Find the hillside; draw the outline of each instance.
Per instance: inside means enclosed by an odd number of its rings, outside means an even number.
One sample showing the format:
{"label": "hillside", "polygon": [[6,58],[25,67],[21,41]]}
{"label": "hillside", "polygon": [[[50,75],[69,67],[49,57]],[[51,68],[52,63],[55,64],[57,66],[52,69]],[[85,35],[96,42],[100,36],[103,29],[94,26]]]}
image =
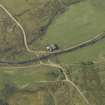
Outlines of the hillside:
{"label": "hillside", "polygon": [[0,105],[105,105],[105,24],[105,0],[0,0]]}

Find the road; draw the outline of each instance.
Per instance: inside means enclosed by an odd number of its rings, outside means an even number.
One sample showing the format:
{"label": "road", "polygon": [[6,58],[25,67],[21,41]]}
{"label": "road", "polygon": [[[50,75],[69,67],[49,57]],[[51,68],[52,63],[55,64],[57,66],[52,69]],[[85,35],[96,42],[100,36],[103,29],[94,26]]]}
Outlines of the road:
{"label": "road", "polygon": [[63,82],[66,82],[74,87],[83,99],[87,105],[91,105],[86,97],[79,87],[72,81],[70,80],[66,72],[66,69],[62,66],[58,64],[56,64],[50,61],[49,63],[48,61],[48,64],[41,62],[39,63],[46,66],[48,66],[55,67],[61,69],[65,77],[65,81],[64,79]]}
{"label": "road", "polygon": [[[71,52],[87,46],[92,45],[101,40],[105,38],[105,32],[103,32],[88,40],[76,45],[75,46],[63,49],[52,52],[40,51],[35,51],[30,49],[28,45],[27,40],[26,33],[23,27],[12,15],[2,4],[0,4],[0,8],[2,8],[8,15],[20,28],[22,32],[25,46],[28,52],[38,54],[44,54],[46,55],[42,55],[35,58],[31,60],[19,62],[13,62],[5,61],[7,62],[3,61],[3,62],[1,61],[0,63],[16,64],[26,64],[31,63],[37,61],[41,61],[39,60],[45,59],[53,55],[56,55],[61,54],[67,52]],[[40,62],[41,63],[35,66],[41,66],[41,65],[45,66],[49,66],[61,69],[65,77],[65,78],[66,79],[61,81],[66,82],[74,87],[78,92],[86,103],[87,105],[91,105],[88,100],[85,96],[83,92],[81,90],[74,82],[70,80],[66,72],[66,70],[62,65],[56,64],[50,61],[51,62],[46,63]],[[39,81],[42,83],[54,82],[54,81]],[[8,67],[6,68],[11,70],[13,68],[23,68],[21,67],[12,67],[8,68]],[[30,66],[28,67],[32,67],[34,66]],[[56,82],[58,81],[55,81],[55,83]]]}
{"label": "road", "polygon": [[105,32],[103,32],[88,40],[80,43],[80,44],[75,45],[72,47],[67,48],[58,50],[53,52],[41,51],[35,51],[30,49],[27,42],[26,32],[25,31],[21,24],[17,21],[7,9],[1,4],[0,3],[0,8],[2,8],[10,17],[20,28],[23,34],[24,43],[26,48],[29,53],[33,53],[37,55],[38,56],[34,58],[26,61],[14,62],[16,61],[9,62],[11,61],[0,61],[0,63],[13,64],[32,64],[33,62],[40,61],[40,60],[49,58],[50,56],[54,56],[65,53],[70,52],[72,52],[82,48],[87,47],[87,46],[92,45],[99,41],[103,40],[105,37]]}
{"label": "road", "polygon": [[[33,65],[29,66],[28,65],[28,68],[32,67],[47,66],[48,66],[61,69],[63,74],[65,78],[64,80],[48,81],[37,81],[40,83],[46,83],[57,82],[61,81],[59,82],[63,81],[61,82],[66,82],[72,86],[73,86],[83,99],[86,104],[87,105],[91,105],[86,97],[79,87],[72,81],[70,80],[66,72],[67,70],[66,71],[65,67],[61,66],[63,65],[53,63],[52,61],[48,61],[48,63],[43,63],[45,62],[40,61],[40,63],[36,65]],[[9,70],[14,69],[18,69],[18,70],[23,68],[27,68],[27,67],[27,66],[20,67],[17,67],[13,66],[11,67],[2,67],[0,68]],[[22,85],[21,90],[23,90],[30,85],[28,84],[28,85],[23,86]]]}

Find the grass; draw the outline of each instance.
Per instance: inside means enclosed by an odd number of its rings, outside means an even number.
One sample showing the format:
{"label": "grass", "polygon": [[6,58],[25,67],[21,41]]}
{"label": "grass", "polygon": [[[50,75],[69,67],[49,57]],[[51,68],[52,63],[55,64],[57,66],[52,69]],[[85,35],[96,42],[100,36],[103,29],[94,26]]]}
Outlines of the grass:
{"label": "grass", "polygon": [[[60,10],[61,10],[66,7],[65,6],[63,8],[60,2],[60,3],[58,1],[56,2],[54,1],[49,2],[49,0],[43,1],[43,0],[37,0],[37,1],[33,1],[33,0],[30,1],[22,0],[23,1],[20,0],[15,2],[14,0],[9,0],[10,1],[2,0],[0,1],[0,3],[4,5],[4,7],[6,7],[8,10],[18,20],[23,27],[26,33],[27,40],[29,47],[32,47],[32,49],[34,49],[34,50],[42,50],[42,48],[41,45],[39,44],[39,42],[36,42],[37,37],[39,37],[41,35],[44,34],[53,19],[57,14],[60,13]],[[20,49],[22,46],[24,46],[24,43],[23,43],[23,36],[20,29],[19,29],[19,27],[18,28],[17,27],[15,31],[16,31],[16,33],[10,33],[9,34],[6,32],[2,34],[1,36],[3,36],[3,39],[6,33],[7,39],[5,39],[7,41],[8,38],[8,40],[10,44],[13,44],[13,45],[11,45],[10,47],[12,46],[13,51],[15,52],[14,50],[15,50],[15,48],[17,48],[16,50]],[[15,55],[18,55],[18,56],[14,56],[14,59],[13,60],[15,59],[15,60],[19,60],[21,57],[18,54],[15,54]],[[7,46],[8,49],[9,45],[7,43],[5,45],[4,44],[1,46],[4,48]],[[17,38],[17,35],[20,35],[19,37],[22,39],[19,39]],[[20,40],[22,41],[21,43],[23,44],[23,45],[19,45],[20,43],[19,42],[20,42]],[[29,58],[27,56],[25,56],[26,58],[25,60]],[[10,60],[11,59],[10,57],[8,59],[5,59],[8,60],[9,59]],[[12,55],[13,56],[13,53],[12,54],[10,54],[10,56]],[[19,59],[17,59],[18,57],[19,56],[20,58]],[[15,23],[10,19],[12,21],[13,24]],[[24,60],[24,57],[21,58]],[[12,35],[10,38],[10,34]],[[34,45],[33,45],[33,42],[34,42]],[[19,6],[20,8],[18,8]],[[9,28],[10,26],[8,26]],[[18,48],[16,46],[18,46]],[[8,56],[5,54],[6,56]],[[31,56],[29,55],[29,57]],[[67,0],[68,3],[68,0]],[[9,51],[12,52],[12,51]],[[23,56],[24,56],[24,53]],[[13,47],[14,46],[14,48]],[[45,50],[45,48],[44,49]],[[17,51],[16,52],[17,53]],[[9,55],[9,53],[8,54]],[[4,55],[3,56],[4,57]],[[4,58],[3,59],[4,60]]]}
{"label": "grass", "polygon": [[21,85],[27,83],[31,83],[29,82],[33,83],[39,81],[45,81],[56,80],[59,75],[60,71],[58,70],[57,72],[57,68],[48,67],[44,66],[39,66],[41,67],[34,67],[20,68],[19,69],[17,68],[11,69],[9,70],[1,68],[0,71],[0,76],[1,74],[0,78],[1,78],[0,80],[3,81],[8,81],[8,80],[12,82],[15,82],[18,86],[19,84]]}
{"label": "grass", "polygon": [[6,84],[12,85],[13,84],[17,85],[15,86],[20,88],[25,86],[27,85],[29,86],[37,82],[42,81],[56,81],[58,77],[62,77],[61,73],[58,69],[57,71],[57,68],[54,68],[46,66],[41,66],[37,67],[32,67],[20,68],[16,68],[6,69],[0,68],[0,98],[3,97],[2,92]]}
{"label": "grass", "polygon": [[[77,44],[83,41],[85,41],[104,31],[105,31],[105,24],[104,26],[105,19],[105,15],[104,11],[100,11],[100,8],[95,8],[95,6],[91,2],[87,0],[87,1],[82,2],[78,4],[76,4],[70,7],[65,13],[55,20],[51,26],[50,26],[46,35],[47,36],[43,38],[43,43],[47,44],[50,43],[55,43],[59,45],[61,49],[64,48],[66,48]],[[81,61],[87,59],[87,60],[95,57],[96,58],[100,53],[104,53],[104,41],[101,41],[103,42],[97,44],[92,47],[91,46],[87,48],[74,52],[70,54],[65,54],[58,57],[62,60],[60,61],[66,63],[72,62],[76,62]]]}
{"label": "grass", "polygon": [[8,102],[10,105],[14,105],[15,104],[16,105],[18,102],[18,105],[42,105],[47,104],[45,105],[51,104],[49,105],[54,105],[54,101],[53,98],[48,91],[42,90],[37,91],[32,93],[24,92],[18,92],[13,95],[12,96],[8,98]]}
{"label": "grass", "polygon": [[[104,21],[105,22],[104,2],[97,0],[96,1],[94,0],[93,1],[89,0],[84,0],[86,1],[81,1],[81,2],[76,4],[69,7],[63,15],[57,16],[57,17],[49,27],[45,37],[44,36],[42,40],[39,40],[32,45],[31,47],[38,50],[43,49],[45,49],[45,47],[47,44],[54,43],[58,44],[58,45],[61,49],[69,47],[77,44],[83,41],[87,40],[104,31],[105,29]],[[0,2],[7,7],[10,12],[18,19],[25,29],[26,32],[28,36],[27,37],[28,41],[34,36],[31,34],[39,30],[40,27],[45,25],[48,21],[48,19],[42,20],[46,17],[45,16],[42,18],[38,18],[38,11],[40,12],[42,11],[38,8],[42,8],[48,1],[48,0],[45,1],[41,0],[34,1],[32,0],[28,2],[25,2],[25,0],[21,0],[14,2],[16,1],[11,0],[7,1],[5,0],[1,0]],[[68,54],[66,54],[59,56],[59,58],[63,63],[76,62],[80,62],[83,60],[92,60],[94,59],[101,54],[104,54],[104,48],[103,50],[104,45],[104,41],[101,41],[103,42],[97,44],[92,47],[88,47],[84,49]],[[15,56],[16,61],[17,60],[25,60],[33,57],[33,55],[21,54],[17,56]],[[22,12],[27,10],[28,9],[32,12],[30,12],[18,17],[16,14],[20,14]],[[17,7],[20,6],[20,8],[19,9],[15,8]],[[36,7],[35,8],[35,9],[32,8]],[[35,14],[32,13],[36,12],[35,13]],[[8,55],[7,53],[6,57]],[[24,8],[23,6],[24,3]],[[99,7],[98,5],[99,3]]]}
{"label": "grass", "polygon": [[104,43],[105,45],[104,39],[102,42],[98,42],[98,43],[92,46],[89,46],[87,47],[74,52],[66,54],[59,56],[59,58],[61,61],[61,62],[69,64],[72,63],[79,63],[83,61],[93,61],[97,59],[99,57],[105,55],[104,50],[105,52],[104,47],[105,49]]}
{"label": "grass", "polygon": [[[45,36],[40,40],[39,40],[32,45],[35,47],[30,46],[35,49],[45,49],[46,44],[54,43],[58,44],[58,45],[61,49],[69,47],[77,44],[83,41],[85,41],[104,31],[105,31],[105,23],[104,25],[105,19],[105,14],[104,10],[105,10],[104,4],[105,6],[105,1],[103,0],[84,0],[86,1],[81,1],[80,3],[73,5],[68,8],[64,14],[61,14],[55,18],[55,19],[49,27],[47,32]],[[28,42],[32,39],[38,34],[40,27],[44,26],[49,22],[44,13],[44,19],[42,14],[41,13],[39,13],[41,8],[42,11],[44,4],[46,4],[48,0],[30,0],[29,2],[25,2],[25,0],[0,0],[0,4],[1,2],[17,19],[23,26],[24,27],[27,34]],[[36,84],[40,81],[55,81],[60,75],[60,80],[63,77],[59,69],[50,67],[43,66],[39,66],[41,67],[30,67],[17,69],[17,68],[6,69],[0,68],[0,99],[2,96],[2,92],[4,88],[5,84],[12,83],[16,85],[18,87],[30,86],[34,83],[37,88]],[[104,74],[105,73],[100,71],[101,69],[98,69],[100,72],[96,73],[94,69],[83,67],[85,68],[81,68],[81,65],[74,65],[74,67],[70,66],[70,74],[71,72],[70,78],[81,88],[88,98],[94,105],[98,105],[101,101],[100,97],[103,95],[100,90],[100,86],[97,85],[99,80],[97,79],[101,79],[100,80],[99,84],[104,84]],[[56,60],[61,63],[67,64],[74,63],[79,63],[85,61],[89,61],[94,60],[99,56],[105,55],[104,51],[105,47],[105,40],[102,40],[102,41],[95,44],[95,45],[84,48],[71,53],[66,53],[59,56],[58,56]],[[58,101],[59,104],[63,104],[70,103],[71,100],[80,105],[84,104],[83,100],[81,99],[79,94],[75,92],[76,93],[72,93],[75,91],[70,87],[72,86],[68,87],[67,86],[63,87],[66,84],[62,83],[62,87],[60,86],[61,84],[60,83],[49,86],[46,82],[47,90],[50,90],[50,88],[54,89],[55,93],[55,97]],[[12,96],[10,96],[9,100],[8,100],[11,105],[17,104],[19,99],[19,104],[26,105],[31,105],[35,104],[39,105],[43,105],[47,92],[41,91],[42,92],[30,93],[16,93]],[[32,58],[33,58],[34,55],[23,52],[19,53],[21,54],[15,56],[15,59],[19,61],[26,60]],[[12,39],[17,38],[14,36],[14,32],[9,34],[5,34],[8,36],[9,42],[12,42]],[[0,54],[0,58],[4,56],[3,60],[6,56],[10,61],[10,57],[11,53],[12,52],[4,54],[5,55]],[[16,16],[28,9],[32,11],[27,13],[21,16]],[[74,95],[74,97],[69,100],[68,96],[69,97],[71,96]],[[85,85],[85,81],[88,81],[86,80],[91,80]],[[85,80],[84,75],[88,75]],[[91,86],[91,84],[94,88],[92,91]],[[41,14],[40,20],[39,18],[38,15]],[[18,32],[19,36],[21,34],[18,28],[19,34]],[[89,90],[87,89],[87,85],[89,85]],[[96,88],[96,91],[99,93],[94,93]],[[0,45],[4,47],[3,43]],[[86,74],[85,74],[84,70],[86,69]],[[4,34],[0,37],[2,38]],[[65,102],[62,102],[62,98],[63,100]],[[49,101],[46,98],[47,102]],[[17,39],[17,43],[18,45],[18,41]],[[89,94],[90,98],[88,96]],[[9,36],[12,35],[11,37]],[[90,74],[87,73],[89,72]],[[102,100],[104,103],[103,99]],[[53,105],[53,101],[52,104]]]}

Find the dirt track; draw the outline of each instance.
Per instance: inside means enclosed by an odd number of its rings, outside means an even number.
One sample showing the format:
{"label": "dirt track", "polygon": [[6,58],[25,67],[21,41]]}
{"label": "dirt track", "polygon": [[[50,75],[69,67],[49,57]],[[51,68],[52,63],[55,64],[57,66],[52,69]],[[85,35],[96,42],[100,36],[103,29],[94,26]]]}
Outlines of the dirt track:
{"label": "dirt track", "polygon": [[105,38],[105,32],[103,32],[90,39],[79,44],[75,45],[72,47],[67,48],[58,50],[53,52],[39,51],[35,51],[30,49],[28,45],[25,31],[21,24],[17,21],[7,9],[1,4],[0,3],[0,8],[2,8],[10,17],[20,28],[23,34],[24,39],[24,43],[26,48],[29,53],[34,53],[38,55],[38,56],[32,59],[25,61],[19,61],[21,62],[13,61],[0,61],[0,63],[11,64],[33,64],[31,63],[35,62],[45,59],[49,58],[50,56],[54,56],[59,55],[65,53],[72,52],[82,48],[86,47],[90,45],[92,45],[98,42],[99,41],[100,41]]}

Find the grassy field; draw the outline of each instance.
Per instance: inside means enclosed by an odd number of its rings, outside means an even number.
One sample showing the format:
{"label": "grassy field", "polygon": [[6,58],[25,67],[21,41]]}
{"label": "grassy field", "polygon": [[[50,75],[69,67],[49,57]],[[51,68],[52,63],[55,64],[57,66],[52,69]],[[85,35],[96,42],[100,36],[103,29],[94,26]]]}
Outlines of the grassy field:
{"label": "grassy field", "polygon": [[25,92],[27,93],[23,92],[19,92],[15,94],[10,97],[9,96],[8,103],[11,105],[15,105],[13,104],[18,105],[16,104],[21,105],[45,105],[43,104],[50,105],[48,104],[53,105],[55,105],[53,98],[49,92],[45,90],[41,90],[31,93]]}
{"label": "grassy field", "polygon": [[[83,41],[85,41],[104,31],[105,30],[105,26],[104,24],[105,20],[104,16],[105,16],[104,0],[98,1],[100,0],[92,0],[94,1],[88,0],[82,1],[73,5],[72,5],[66,9],[66,11],[55,18],[47,28],[48,28],[47,33],[40,32],[40,30],[48,24],[51,19],[51,16],[53,16],[55,13],[52,11],[56,10],[58,4],[51,2],[51,4],[49,4],[49,1],[47,0],[45,1],[41,0],[33,1],[33,0],[25,2],[25,0],[20,0],[15,2],[14,0],[8,0],[10,1],[2,0],[0,2],[12,13],[23,26],[27,34],[27,41],[29,42],[33,40],[34,40],[35,36],[37,38],[40,33],[44,35],[46,35],[40,40],[34,41],[34,43],[28,45],[32,48],[36,50],[45,50],[45,46],[51,43],[57,43],[60,48],[61,49],[69,47],[77,44]],[[83,60],[87,61],[88,60],[92,60],[101,55],[104,54],[104,39],[103,41],[96,44],[96,45],[88,47],[72,53],[68,54],[64,54],[60,56],[59,57],[60,61],[64,63],[76,62],[80,62]],[[2,54],[1,57],[3,56],[7,56],[7,59],[11,59],[20,60],[25,59],[25,60],[33,57],[33,54],[32,57],[30,53],[30,55],[26,54],[23,52],[16,56],[15,54],[14,58],[12,57],[8,57],[9,53],[6,55],[7,54]],[[55,7],[50,8],[50,5],[56,6]],[[67,0],[65,4],[70,2]],[[17,9],[18,6],[20,6],[21,7]],[[44,6],[46,5],[47,5],[45,9]],[[16,32],[19,31],[21,30],[16,30]],[[8,38],[9,42],[13,39],[9,40]],[[48,12],[46,15],[46,11]],[[6,47],[7,46],[3,45],[1,46],[5,46]],[[19,46],[23,46],[25,45],[21,45]],[[14,36],[13,40],[15,38]],[[18,42],[15,43],[18,44]],[[59,5],[62,6],[64,5]],[[14,34],[16,33],[11,33]],[[22,38],[22,33],[21,36]],[[24,7],[23,5],[24,3]]]}
{"label": "grassy field", "polygon": [[[58,45],[60,49],[71,47],[77,44],[92,38],[101,32],[105,31],[105,24],[104,26],[105,18],[105,0],[80,0],[80,2],[75,2],[79,0],[0,0],[0,3],[4,5],[22,25],[26,32],[29,47],[35,50],[45,50],[46,45],[53,43]],[[10,105],[74,105],[72,104],[81,105],[86,105],[84,101],[81,97],[79,93],[69,83],[63,82],[58,82],[57,79],[60,80],[64,79],[64,75],[62,73],[60,69],[51,67],[44,66],[40,66],[36,67],[32,66],[34,67],[18,68],[4,68],[0,67],[0,99],[6,99]],[[67,71],[68,75],[73,82],[78,86],[92,105],[104,105],[105,103],[104,98],[105,100],[105,75],[104,77],[105,71],[105,39],[93,45],[76,51],[71,53],[67,53],[51,58],[56,62],[61,64],[65,64],[78,63],[76,64],[67,66]],[[4,13],[0,8],[0,19],[3,18],[7,23],[0,22],[0,48],[3,49],[13,48],[8,51],[0,51],[0,60],[17,61],[29,60],[36,56],[36,55],[27,52],[24,46],[23,37],[21,31],[12,20],[8,17],[6,13]],[[39,85],[40,89],[34,93],[32,92],[17,91],[13,94],[10,90],[16,88],[21,89],[28,86],[32,89],[37,88]],[[15,24],[16,30],[11,31],[11,29]],[[49,83],[38,83],[41,81],[49,81]],[[93,60],[95,60],[97,64],[94,64]],[[9,98],[4,97],[9,95]],[[51,81],[55,81],[57,82],[50,82]],[[35,66],[37,65],[34,63]]]}
{"label": "grassy field", "polygon": [[11,69],[4,68],[0,68],[0,98],[4,96],[3,95],[2,92],[6,85],[8,85],[12,86],[14,84],[17,88],[21,88],[27,86],[29,86],[35,83],[37,83],[41,81],[56,81],[58,79],[62,79],[63,77],[63,76],[60,70],[59,69],[46,66],[37,66],[35,67],[18,68],[9,68]]}
{"label": "grassy field", "polygon": [[21,68],[17,69],[19,68],[8,69],[4,68],[6,69],[1,68],[0,71],[0,76],[1,74],[0,79],[1,77],[0,81],[2,81],[4,82],[2,83],[6,83],[3,81],[8,81],[13,82],[14,82],[19,85],[20,83],[20,85],[25,84],[29,82],[34,82],[32,83],[39,81],[48,81],[52,80],[52,81],[57,79],[58,78],[60,74],[60,70],[58,69],[57,71],[57,68],[48,67],[44,66],[39,66],[37,67],[31,67]]}
{"label": "grassy field", "polygon": [[[66,48],[77,44],[83,41],[85,41],[104,31],[105,31],[105,24],[104,26],[105,18],[104,19],[105,15],[104,9],[103,11],[101,7],[101,2],[97,2],[98,0],[93,2],[92,0],[92,2],[88,0],[83,2],[76,4],[72,6],[61,16],[57,18],[49,28],[47,34],[43,39],[43,43],[47,44],[54,43],[58,44],[58,45],[62,50],[62,48]],[[83,60],[92,60],[92,59],[97,57],[101,54],[104,54],[104,47],[105,49],[104,43],[105,45],[104,40],[101,42],[100,42],[93,46],[88,47],[72,53],[70,54],[64,54],[61,56],[59,56],[62,62],[66,63],[82,61]],[[100,8],[96,7],[96,6],[94,3],[98,3],[99,7]]]}
{"label": "grassy field", "polygon": [[[48,28],[55,18],[58,15],[62,14],[65,10],[72,2],[71,0],[71,2],[68,0],[64,1],[64,4],[63,1],[59,1],[61,2],[54,0],[50,1],[48,0],[42,1],[44,0],[39,0],[35,1],[31,0],[30,1],[26,0],[19,0],[15,2],[14,0],[8,0],[10,1],[2,0],[0,2],[0,3],[4,5],[8,10],[20,23],[23,27],[26,33],[26,36],[29,47],[35,50],[45,50],[45,45],[43,49],[42,44],[43,43],[39,43],[42,41],[38,40],[43,36],[44,36]],[[26,59],[25,60],[31,56],[29,54],[29,56],[27,55],[25,56],[25,52],[23,40],[23,36],[22,32],[19,27],[17,27],[16,23],[8,16],[6,18],[10,19],[8,20],[5,19],[3,20],[8,22],[8,27],[3,21],[3,25],[0,27],[6,28],[4,34],[3,32],[1,36],[1,40],[0,42],[5,44],[1,44],[2,46],[2,48],[9,48],[8,56],[4,53],[7,51],[3,51],[1,55],[1,56],[3,59],[4,60],[19,60],[18,57],[21,58],[22,53],[24,55]],[[23,47],[23,51],[19,50],[22,46]],[[10,29],[12,30],[11,33],[6,30],[8,29],[9,31]],[[16,29],[13,25],[11,27],[11,24],[15,24]],[[11,56],[11,55],[15,57],[13,59]],[[3,31],[3,29],[0,30],[1,31]],[[24,57],[22,57],[23,59],[24,61]],[[4,12],[3,10],[0,11]],[[3,15],[6,14],[5,12]],[[9,22],[13,21],[12,22],[12,23]],[[11,37],[8,36],[12,35],[11,36]],[[19,34],[19,39],[18,37]],[[4,40],[5,38],[5,42]],[[10,43],[10,47],[9,45]],[[17,47],[18,45],[18,49]],[[10,57],[9,55],[10,53]],[[19,7],[21,8],[18,8]],[[8,28],[9,26],[9,29]]]}

